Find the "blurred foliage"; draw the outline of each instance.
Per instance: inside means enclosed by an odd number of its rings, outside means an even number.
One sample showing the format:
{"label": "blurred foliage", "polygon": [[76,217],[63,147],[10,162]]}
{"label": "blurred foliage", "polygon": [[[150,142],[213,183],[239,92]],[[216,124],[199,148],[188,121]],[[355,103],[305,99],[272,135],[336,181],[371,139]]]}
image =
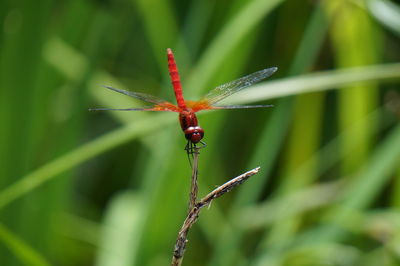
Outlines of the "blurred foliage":
{"label": "blurred foliage", "polygon": [[101,88],[102,84],[153,94],[173,101],[173,94],[167,72],[166,47],[174,50],[183,83],[185,98],[194,99],[216,86],[264,68],[277,66],[280,70],[268,80],[230,97],[226,102],[243,103],[259,102],[274,104],[275,108],[205,112],[199,116],[201,126],[205,129],[207,146],[200,155],[200,196],[233,177],[260,165],[262,172],[240,187],[214,202],[190,232],[184,265],[268,265],[304,266],[309,265],[400,265],[400,247],[400,6],[398,2],[386,0],[355,0],[304,1],[289,0],[177,1],[155,0],[57,1],[2,0],[0,4],[0,211],[0,260],[3,265],[169,265],[177,233],[185,216],[191,170],[184,151],[185,141],[178,124],[176,114],[136,112],[88,112],[88,108],[97,106],[120,108],[137,106],[141,103]]}

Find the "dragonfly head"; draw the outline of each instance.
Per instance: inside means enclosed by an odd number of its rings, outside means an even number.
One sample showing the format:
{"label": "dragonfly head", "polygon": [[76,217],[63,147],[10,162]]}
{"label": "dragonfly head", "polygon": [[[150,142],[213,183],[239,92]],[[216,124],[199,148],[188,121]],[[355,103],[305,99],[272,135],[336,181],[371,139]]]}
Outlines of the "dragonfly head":
{"label": "dragonfly head", "polygon": [[195,144],[199,142],[204,136],[204,131],[201,127],[197,126],[193,127],[189,127],[184,130],[184,132],[186,139],[190,141]]}

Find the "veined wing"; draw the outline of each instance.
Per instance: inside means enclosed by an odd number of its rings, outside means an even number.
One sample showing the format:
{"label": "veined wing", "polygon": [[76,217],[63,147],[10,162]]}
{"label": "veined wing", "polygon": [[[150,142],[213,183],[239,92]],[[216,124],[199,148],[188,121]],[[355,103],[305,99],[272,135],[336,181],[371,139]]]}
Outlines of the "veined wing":
{"label": "veined wing", "polygon": [[260,108],[273,107],[273,105],[227,105],[217,106],[208,104],[208,102],[206,101],[192,102],[194,101],[187,101],[186,103],[188,107],[192,109],[195,113],[196,112],[203,110],[207,110],[224,109],[243,109]]}
{"label": "veined wing", "polygon": [[248,87],[270,76],[277,71],[277,67],[274,67],[262,70],[261,70],[238,79],[219,86],[210,91],[200,102],[207,103],[210,105],[212,105],[239,91]]}
{"label": "veined wing", "polygon": [[213,106],[212,109],[243,109],[260,108],[273,107],[273,105],[225,105],[223,106]]}
{"label": "veined wing", "polygon": [[89,108],[89,111],[169,111],[176,112],[168,108],[163,108],[157,105],[153,106],[147,106],[135,108]]}
{"label": "veined wing", "polygon": [[152,106],[148,106],[136,108],[125,108],[121,109],[105,108],[92,108],[89,110],[96,111],[108,110],[123,111],[165,111],[180,112],[179,108],[175,105],[167,101],[149,94],[142,93],[124,90],[108,86],[103,86],[103,87],[134,98],[153,104]]}

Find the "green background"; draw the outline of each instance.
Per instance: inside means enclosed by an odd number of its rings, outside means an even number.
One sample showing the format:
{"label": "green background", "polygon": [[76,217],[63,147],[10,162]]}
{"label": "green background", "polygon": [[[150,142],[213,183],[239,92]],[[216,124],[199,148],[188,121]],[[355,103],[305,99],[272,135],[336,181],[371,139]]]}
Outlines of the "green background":
{"label": "green background", "polygon": [[144,0],[63,1],[47,0],[1,0],[0,6],[0,265],[169,265],[178,231],[186,215],[191,171],[183,148],[186,144],[175,113],[159,112],[88,112],[91,107],[127,108],[141,106],[140,102],[101,87],[105,85],[147,93],[174,101],[167,70],[166,47],[174,50],[186,99],[197,99],[216,86],[264,68],[276,66],[280,69],[271,78],[228,99],[235,104],[274,104],[273,109],[225,110],[205,112],[199,115],[200,124],[205,130],[206,149],[201,150],[199,175],[200,197],[230,179],[259,165],[261,172],[201,212],[200,219],[190,231],[184,265],[256,265],[400,265],[400,259],[400,4],[394,1],[378,0],[333,0],[329,1],[269,0],[194,0],[190,1]]}

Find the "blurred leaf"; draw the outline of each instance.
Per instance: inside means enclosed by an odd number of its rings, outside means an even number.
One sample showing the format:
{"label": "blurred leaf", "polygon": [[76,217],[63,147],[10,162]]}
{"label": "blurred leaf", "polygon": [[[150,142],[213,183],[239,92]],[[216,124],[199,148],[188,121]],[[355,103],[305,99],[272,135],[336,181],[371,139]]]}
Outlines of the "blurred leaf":
{"label": "blurred leaf", "polygon": [[0,239],[12,252],[19,260],[22,264],[27,265],[43,266],[47,265],[51,265],[45,258],[22,240],[7,229],[4,225],[0,224]]}
{"label": "blurred leaf", "polygon": [[[348,1],[335,0],[324,2],[327,15],[332,25],[330,32],[330,38],[334,52],[334,61],[337,68],[355,67],[358,66],[376,64],[382,61],[381,52],[383,48],[380,28],[376,27],[368,13],[363,8]],[[363,84],[352,84],[345,87],[338,91],[338,124],[340,129],[345,129],[363,118],[370,112],[375,109],[378,104],[378,88],[376,83],[371,82]],[[345,176],[351,175],[365,160],[370,152],[373,141],[372,137],[368,134],[371,127],[378,126],[374,124],[365,124],[358,132],[345,138],[340,145],[340,152],[350,152],[350,156],[343,158],[340,169]],[[362,138],[357,147],[353,147],[350,151],[346,151],[353,141]]]}
{"label": "blurred leaf", "polygon": [[346,85],[364,82],[390,80],[398,80],[400,77],[400,63],[374,65],[363,67],[358,67],[327,71],[318,72],[312,74],[302,75],[298,77],[288,78],[261,83],[248,89],[239,92],[231,96],[226,102],[233,103],[248,103],[292,95],[321,91],[332,89]]}
{"label": "blurred leaf", "polygon": [[164,70],[166,59],[165,52],[167,47],[174,48],[178,34],[177,22],[175,16],[172,11],[172,6],[169,0],[133,0],[132,3],[137,6],[140,13],[143,18],[144,26],[154,53],[156,56],[160,69]]}
{"label": "blurred leaf", "polygon": [[383,0],[369,0],[367,5],[369,10],[374,17],[381,23],[389,29],[394,32],[398,35],[400,35],[400,6],[391,1]]}
{"label": "blurred leaf", "polygon": [[105,215],[104,221],[102,227],[102,238],[97,256],[96,265],[103,266],[127,266],[132,265],[135,256],[138,256],[134,252],[138,243],[138,236],[141,233],[137,230],[142,227],[138,225],[142,220],[142,210],[143,205],[140,199],[136,193],[130,191],[126,191],[118,194],[109,205]]}
{"label": "blurred leaf", "polygon": [[323,244],[303,246],[298,248],[295,247],[287,256],[286,260],[280,265],[285,266],[302,266],[309,265],[328,266],[332,265],[339,266],[347,266],[356,265],[357,260],[362,256],[361,252],[353,246],[349,245],[345,245],[333,243],[326,243],[328,244]]}
{"label": "blurred leaf", "polygon": [[287,221],[293,219],[293,216],[304,214],[308,211],[327,206],[333,203],[337,198],[338,191],[341,189],[343,184],[337,183],[332,183],[330,184],[322,184],[310,186],[287,195],[281,196],[269,201],[256,205],[238,210],[233,220],[245,230],[254,230],[260,228],[260,229],[273,223],[277,223]]}
{"label": "blurred leaf", "polygon": [[354,208],[358,209],[362,209],[369,205],[374,198],[383,189],[385,184],[389,181],[391,176],[397,168],[400,158],[400,125],[397,125],[388,135],[374,153],[372,154],[370,158],[360,170],[355,179],[350,182],[343,191],[343,201],[340,208],[343,210],[336,214],[334,210],[333,215],[337,218],[342,217],[338,214],[348,209],[348,211]]}
{"label": "blurred leaf", "polygon": [[[360,223],[365,222],[366,218],[362,212],[363,208],[351,207],[346,207],[345,201],[347,200],[349,204],[356,204],[360,206],[362,204],[354,202],[361,198],[365,201],[372,201],[375,193],[379,191],[385,183],[384,174],[387,178],[391,176],[384,173],[396,165],[392,164],[397,159],[396,154],[398,147],[390,145],[400,145],[395,143],[395,138],[399,138],[400,127],[398,127],[396,132],[392,133],[385,144],[386,150],[382,150],[378,153],[384,152],[387,157],[374,157],[361,168],[362,170],[354,181],[340,184],[340,188],[334,196],[335,201],[330,203],[325,210],[329,210],[329,214],[324,216],[323,222],[328,223],[317,227],[313,227],[308,230],[281,243],[273,245],[273,249],[270,245],[264,245],[263,252],[256,260],[256,265],[264,265],[269,262],[275,260],[283,260],[291,246],[296,242],[295,246],[308,245],[311,243],[326,243],[340,238],[343,234],[344,229],[349,230],[360,229]],[[335,165],[342,156],[348,155],[335,153],[335,148],[341,140],[346,134],[352,134],[357,128],[367,122],[374,121],[378,121],[382,114],[382,110],[374,112],[364,119],[366,121],[360,121],[351,128],[349,128],[315,154],[315,158],[326,158],[319,171],[323,171]],[[285,210],[290,213],[294,203],[288,202],[288,204],[280,207],[281,212],[269,212],[270,216],[265,215],[265,222],[268,223],[275,218],[275,214],[285,214]],[[372,132],[375,135],[382,131],[386,130],[387,125],[382,125],[378,132]],[[302,175],[302,170],[300,167],[295,174]],[[343,196],[348,194],[349,198],[344,201]],[[266,202],[265,206],[272,206],[267,208],[273,208],[273,203],[270,205]],[[286,201],[280,202],[278,197],[277,200],[278,204],[282,204]],[[319,201],[321,197],[313,197]],[[352,192],[347,191],[353,186]],[[289,197],[296,197],[293,194]],[[357,142],[352,144],[356,146]],[[367,181],[370,177],[370,182]]]}
{"label": "blurred leaf", "polygon": [[138,136],[146,133],[171,122],[173,117],[167,114],[163,114],[148,120],[149,119],[135,121],[135,122],[115,130],[105,135],[85,144],[58,158],[48,163],[18,180],[17,182],[0,192],[0,209],[14,200],[28,192],[36,188],[61,173],[84,162],[89,159],[116,146],[126,142]]}
{"label": "blurred leaf", "polygon": [[[236,213],[244,206],[253,204],[260,197],[267,183],[272,177],[273,168],[284,145],[285,139],[290,127],[293,109],[293,98],[286,98],[279,101],[273,110],[270,118],[263,123],[265,123],[254,151],[248,161],[248,166],[257,165],[261,162],[263,178],[249,180],[248,184],[239,190],[238,195],[232,205],[229,220],[235,220]],[[326,27],[322,10],[320,6],[313,10],[313,13],[308,22],[306,30],[297,50],[293,61],[290,66],[289,75],[293,75],[304,72],[312,66],[321,48],[325,34]],[[236,227],[234,233],[230,226],[225,226],[221,233],[215,249],[215,254],[211,260],[210,265],[220,265],[224,263],[232,263],[240,258],[240,243],[244,236],[244,231]]]}
{"label": "blurred leaf", "polygon": [[100,228],[99,224],[93,221],[68,213],[69,214],[62,214],[59,221],[62,234],[70,238],[74,239],[91,244],[91,245],[98,246],[99,244]]}
{"label": "blurred leaf", "polygon": [[308,242],[311,238],[315,242],[324,242],[342,238],[344,233],[343,228],[357,224],[358,219],[351,219],[352,215],[366,208],[377,196],[388,182],[391,176],[398,166],[400,155],[400,124],[391,131],[382,143],[372,155],[371,157],[360,170],[360,172],[344,187],[337,205],[335,205],[323,216],[322,220],[330,223],[315,229],[305,238]]}
{"label": "blurred leaf", "polygon": [[244,38],[257,23],[266,16],[284,0],[272,0],[268,1],[260,0],[252,0],[235,16],[230,20],[211,43],[206,50],[197,64],[187,82],[185,85],[190,88],[197,95],[199,95],[200,90],[204,88],[207,82],[209,82],[212,75],[214,75],[222,64],[225,57],[238,43],[243,38]]}
{"label": "blurred leaf", "polygon": [[87,58],[78,52],[65,42],[58,38],[50,38],[47,42],[44,48],[44,59],[49,63],[57,67],[57,70],[61,73],[67,78],[71,80],[76,80],[80,79],[85,71],[87,71],[89,62]]}

